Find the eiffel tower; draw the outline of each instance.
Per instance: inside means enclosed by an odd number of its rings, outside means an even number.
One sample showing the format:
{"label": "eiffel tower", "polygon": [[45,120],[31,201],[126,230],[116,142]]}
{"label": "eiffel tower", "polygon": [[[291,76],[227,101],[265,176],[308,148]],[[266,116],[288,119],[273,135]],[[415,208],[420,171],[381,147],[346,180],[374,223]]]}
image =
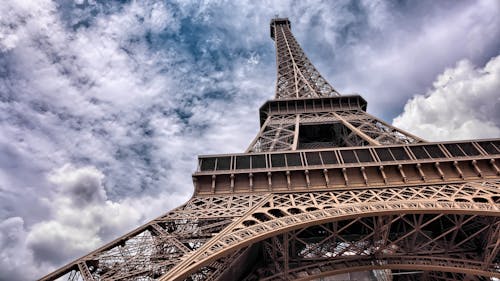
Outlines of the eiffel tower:
{"label": "eiffel tower", "polygon": [[500,139],[491,139],[444,142],[428,142],[366,113],[367,102],[359,95],[340,95],[316,70],[292,34],[290,21],[286,18],[273,18],[270,24],[270,34],[277,50],[277,78],[275,99],[267,101],[260,109],[260,131],[244,153],[199,156],[198,170],[193,174],[194,195],[187,203],[49,274],[40,280],[214,280],[484,280],[500,279]]}

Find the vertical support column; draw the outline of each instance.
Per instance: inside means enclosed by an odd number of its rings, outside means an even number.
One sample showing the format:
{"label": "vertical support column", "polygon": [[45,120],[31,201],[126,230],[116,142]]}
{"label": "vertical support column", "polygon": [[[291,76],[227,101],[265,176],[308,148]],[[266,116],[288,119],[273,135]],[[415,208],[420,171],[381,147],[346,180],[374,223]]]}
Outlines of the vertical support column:
{"label": "vertical support column", "polygon": [[379,216],[374,218],[374,246],[376,247],[376,251],[375,255],[377,259],[380,259],[382,255],[388,253],[385,253],[389,240],[389,236],[391,228],[392,223],[394,219],[392,215],[390,216]]}
{"label": "vertical support column", "polygon": [[289,274],[288,276],[289,270],[289,260],[290,256],[289,245],[289,233],[287,232],[283,234],[283,251],[284,261],[283,259],[284,266],[283,264],[284,278],[285,280],[289,280]]}
{"label": "vertical support column", "polygon": [[500,221],[497,217],[492,219],[497,220],[491,224],[486,238],[484,250],[484,269],[491,268],[491,263],[493,263],[495,259],[497,259],[500,252]]}
{"label": "vertical support column", "polygon": [[292,146],[292,150],[297,150],[298,144],[299,132],[300,118],[300,114],[297,114],[296,117],[295,125],[293,145]]}

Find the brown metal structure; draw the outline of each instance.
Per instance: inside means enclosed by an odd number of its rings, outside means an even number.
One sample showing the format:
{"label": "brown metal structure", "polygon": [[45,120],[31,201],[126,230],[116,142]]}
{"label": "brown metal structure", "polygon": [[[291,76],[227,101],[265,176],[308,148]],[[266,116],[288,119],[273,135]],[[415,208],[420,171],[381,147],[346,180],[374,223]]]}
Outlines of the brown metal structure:
{"label": "brown metal structure", "polygon": [[193,197],[185,204],[46,276],[39,280],[54,280],[61,277],[67,280],[293,280],[350,280],[345,276],[357,276],[358,280],[489,280],[500,277],[500,139],[442,142],[428,142],[392,126],[366,113],[366,102],[361,96],[341,96],[319,73],[305,55],[292,34],[289,19],[274,18],[270,25],[277,52],[277,79],[275,99],[267,102],[260,109],[261,129],[244,154],[200,156],[198,169],[193,175],[195,190]]}

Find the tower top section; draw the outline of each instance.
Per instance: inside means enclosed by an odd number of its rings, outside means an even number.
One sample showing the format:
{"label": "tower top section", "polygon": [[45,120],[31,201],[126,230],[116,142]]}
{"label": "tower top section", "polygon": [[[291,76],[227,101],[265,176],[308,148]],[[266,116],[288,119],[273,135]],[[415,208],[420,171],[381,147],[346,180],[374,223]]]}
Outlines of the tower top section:
{"label": "tower top section", "polygon": [[291,28],[291,24],[288,18],[275,18],[271,20],[270,25],[270,35],[273,40],[275,39],[275,33],[274,35],[275,30],[274,25],[287,25],[290,30]]}
{"label": "tower top section", "polygon": [[331,97],[340,95],[321,75],[309,60],[291,32],[291,24],[289,18],[280,18],[276,17],[270,21],[270,34],[275,43],[276,51],[277,75],[276,92],[275,99],[294,99]]}

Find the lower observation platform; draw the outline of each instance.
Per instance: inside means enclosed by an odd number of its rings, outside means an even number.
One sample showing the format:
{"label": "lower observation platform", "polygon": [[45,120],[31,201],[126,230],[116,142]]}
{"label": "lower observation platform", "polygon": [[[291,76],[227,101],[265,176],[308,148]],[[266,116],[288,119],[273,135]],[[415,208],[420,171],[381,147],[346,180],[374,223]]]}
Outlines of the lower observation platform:
{"label": "lower observation platform", "polygon": [[196,195],[256,192],[304,191],[345,188],[364,188],[413,184],[445,183],[462,182],[466,180],[481,180],[498,177],[500,173],[499,167],[500,151],[500,138],[483,140],[412,144],[337,148],[259,153],[212,155],[199,156],[198,170],[193,174]]}

